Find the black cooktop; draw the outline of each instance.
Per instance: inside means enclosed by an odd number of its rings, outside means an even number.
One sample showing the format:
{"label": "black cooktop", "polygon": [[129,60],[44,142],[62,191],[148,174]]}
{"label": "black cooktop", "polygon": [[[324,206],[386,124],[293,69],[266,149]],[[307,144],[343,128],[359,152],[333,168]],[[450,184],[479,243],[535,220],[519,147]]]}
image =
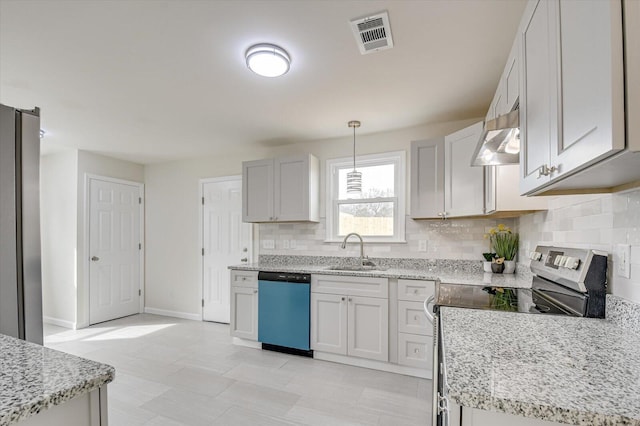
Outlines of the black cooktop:
{"label": "black cooktop", "polygon": [[536,277],[534,281],[534,288],[516,288],[452,284],[440,284],[437,289],[436,302],[437,306],[446,306],[537,314],[547,314],[583,316],[586,299],[586,295],[556,285],[548,284]]}

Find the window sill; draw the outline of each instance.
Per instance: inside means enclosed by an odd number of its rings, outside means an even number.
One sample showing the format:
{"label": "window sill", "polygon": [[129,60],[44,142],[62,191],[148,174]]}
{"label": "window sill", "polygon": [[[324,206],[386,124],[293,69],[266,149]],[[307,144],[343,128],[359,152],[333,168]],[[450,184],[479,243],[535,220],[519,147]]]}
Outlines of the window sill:
{"label": "window sill", "polygon": [[[378,244],[405,244],[408,242],[404,239],[374,239],[376,238],[371,239],[363,238],[365,244],[371,244],[369,243]],[[344,237],[340,239],[325,239],[322,243],[341,243],[344,241]],[[347,243],[359,243],[359,241],[356,237],[355,239],[349,239]]]}

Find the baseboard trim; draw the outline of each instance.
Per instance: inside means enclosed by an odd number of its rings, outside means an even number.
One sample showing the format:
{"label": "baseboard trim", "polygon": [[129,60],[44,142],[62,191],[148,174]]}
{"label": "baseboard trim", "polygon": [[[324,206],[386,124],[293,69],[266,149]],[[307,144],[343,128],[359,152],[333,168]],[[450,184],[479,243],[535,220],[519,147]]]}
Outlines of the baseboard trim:
{"label": "baseboard trim", "polygon": [[43,322],[49,324],[66,328],[73,329],[77,329],[76,323],[71,321],[64,320],[57,318],[47,316],[43,316]]}
{"label": "baseboard trim", "polygon": [[315,359],[346,364],[354,366],[367,368],[411,376],[428,379],[433,378],[430,370],[413,367],[404,366],[378,361],[329,353],[314,351],[314,357]]}
{"label": "baseboard trim", "polygon": [[247,347],[257,349],[262,349],[262,345],[261,342],[253,341],[248,340],[236,337],[232,337],[232,343],[235,345]]}
{"label": "baseboard trim", "polygon": [[176,311],[167,310],[149,307],[144,307],[144,313],[159,315],[184,319],[198,321],[202,321],[202,318],[200,314],[196,314]]}

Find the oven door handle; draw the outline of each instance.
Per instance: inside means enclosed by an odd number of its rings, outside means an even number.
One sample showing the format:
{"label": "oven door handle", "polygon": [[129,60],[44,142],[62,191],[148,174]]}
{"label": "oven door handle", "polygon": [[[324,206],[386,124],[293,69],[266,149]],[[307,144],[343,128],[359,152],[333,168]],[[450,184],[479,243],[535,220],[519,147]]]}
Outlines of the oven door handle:
{"label": "oven door handle", "polygon": [[433,295],[424,300],[423,306],[424,312],[430,322],[433,323],[434,321],[434,317],[432,313],[430,312],[428,306],[434,301],[434,297]]}

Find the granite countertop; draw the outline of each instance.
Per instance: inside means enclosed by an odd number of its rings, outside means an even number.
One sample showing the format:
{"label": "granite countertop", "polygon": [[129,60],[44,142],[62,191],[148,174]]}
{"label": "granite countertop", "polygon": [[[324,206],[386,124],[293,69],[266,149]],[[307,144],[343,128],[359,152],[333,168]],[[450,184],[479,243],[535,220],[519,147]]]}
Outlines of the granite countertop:
{"label": "granite countertop", "polygon": [[115,370],[111,366],[92,361],[0,334],[0,426],[10,425],[36,414],[49,407],[61,404],[75,397],[89,392],[114,380]]}
{"label": "granite countertop", "polygon": [[571,424],[608,425],[640,425],[640,337],[610,320],[538,315],[441,307],[441,315],[448,383],[450,387],[449,398],[459,405]]}
{"label": "granite countertop", "polygon": [[479,285],[489,285],[499,287],[531,288],[531,275],[528,270],[515,274],[499,274],[485,273],[475,268],[469,268],[455,262],[449,267],[442,265],[427,266],[423,268],[405,268],[389,267],[384,270],[360,271],[338,270],[330,270],[328,265],[308,264],[283,264],[275,265],[271,263],[255,263],[230,266],[231,270],[284,272],[331,275],[339,275],[401,279],[438,280],[444,283]]}

